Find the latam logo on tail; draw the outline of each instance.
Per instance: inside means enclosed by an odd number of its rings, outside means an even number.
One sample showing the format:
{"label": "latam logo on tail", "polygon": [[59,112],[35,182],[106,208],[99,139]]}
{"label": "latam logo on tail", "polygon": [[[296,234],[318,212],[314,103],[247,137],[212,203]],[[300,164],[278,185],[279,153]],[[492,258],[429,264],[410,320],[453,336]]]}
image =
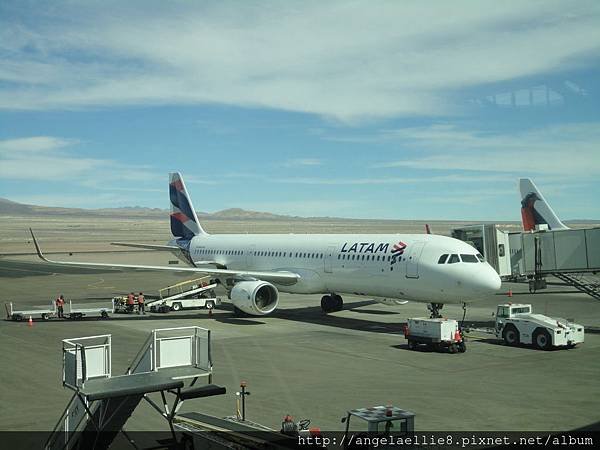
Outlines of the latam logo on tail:
{"label": "latam logo on tail", "polygon": [[524,231],[530,231],[535,230],[537,225],[547,225],[549,230],[568,229],[560,220],[550,206],[533,182],[529,179],[519,179],[521,199],[521,212],[523,227]]}
{"label": "latam logo on tail", "polygon": [[535,192],[530,192],[522,199],[521,204],[521,212],[523,227],[524,230],[527,231],[535,230],[536,224],[547,224],[547,222],[535,208],[535,202],[540,199]]}

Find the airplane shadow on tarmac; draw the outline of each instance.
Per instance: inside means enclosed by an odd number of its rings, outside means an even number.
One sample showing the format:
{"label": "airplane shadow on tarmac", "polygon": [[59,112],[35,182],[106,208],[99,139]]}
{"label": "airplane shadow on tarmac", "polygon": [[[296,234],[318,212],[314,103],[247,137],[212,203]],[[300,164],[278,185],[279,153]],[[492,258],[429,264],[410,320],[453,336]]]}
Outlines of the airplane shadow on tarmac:
{"label": "airplane shadow on tarmac", "polygon": [[[323,313],[320,306],[310,306],[312,307],[292,308],[276,310],[271,316],[281,319],[327,326],[346,329],[378,333],[399,334],[403,334],[403,327],[406,323],[405,321],[392,323],[386,323],[360,319],[349,317],[344,317],[333,314],[327,314]],[[371,305],[375,302],[369,300],[350,303],[346,302],[346,311],[358,312],[370,314],[379,315],[380,311],[368,310],[364,310],[357,311],[356,308],[367,305]]]}

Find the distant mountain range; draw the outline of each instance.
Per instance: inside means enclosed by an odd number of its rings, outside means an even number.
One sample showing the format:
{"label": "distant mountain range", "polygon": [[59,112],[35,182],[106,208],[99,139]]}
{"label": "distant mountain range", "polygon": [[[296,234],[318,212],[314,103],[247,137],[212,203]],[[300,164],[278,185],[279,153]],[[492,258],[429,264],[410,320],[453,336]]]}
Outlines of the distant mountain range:
{"label": "distant mountain range", "polygon": [[[128,217],[147,218],[163,218],[170,213],[167,209],[139,207],[141,206],[113,208],[90,209],[38,206],[18,203],[4,198],[0,198],[0,216],[68,216],[91,217],[96,216],[122,218]],[[362,220],[360,219],[346,219],[334,217],[305,217],[281,215],[265,212],[250,211],[239,208],[231,208],[211,213],[196,211],[199,219],[218,220],[228,220],[232,219],[245,220],[304,220],[308,219],[315,220]],[[600,220],[578,219],[564,221],[573,225],[582,224],[598,224]],[[425,220],[430,223],[441,222],[448,222],[441,220]],[[514,223],[510,221],[497,221],[497,223]],[[473,221],[463,221],[467,223],[473,223]]]}
{"label": "distant mountain range", "polygon": [[[89,209],[75,208],[53,207],[23,204],[6,199],[0,197],[0,216],[26,216],[43,215],[66,216],[91,216],[122,217],[126,216],[144,218],[157,218],[164,217],[170,213],[167,209],[139,207],[141,206],[113,208]],[[237,208],[232,208],[213,213],[201,212],[197,212],[198,217],[204,219],[244,219],[285,220],[295,219],[295,217],[262,212],[250,211]]]}

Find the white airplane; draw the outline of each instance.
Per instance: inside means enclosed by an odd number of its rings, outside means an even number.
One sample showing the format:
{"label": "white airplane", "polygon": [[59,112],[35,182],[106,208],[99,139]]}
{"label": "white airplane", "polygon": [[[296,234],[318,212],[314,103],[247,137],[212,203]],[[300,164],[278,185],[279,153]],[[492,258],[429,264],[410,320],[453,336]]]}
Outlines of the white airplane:
{"label": "white airplane", "polygon": [[521,210],[523,229],[525,231],[535,230],[537,225],[547,225],[549,230],[569,229],[558,217],[531,179],[527,178],[523,178],[519,180],[519,185],[521,197]]}
{"label": "white airplane", "polygon": [[384,304],[395,305],[411,301],[427,303],[433,317],[438,317],[440,308],[447,303],[466,304],[498,290],[502,284],[498,274],[470,244],[449,237],[427,234],[234,234],[209,235],[202,229],[180,173],[171,173],[169,188],[171,208],[170,224],[174,239],[165,246],[128,243],[116,243],[129,246],[173,251],[190,263],[191,267],[178,267],[53,261],[46,259],[32,231],[38,256],[46,262],[65,266],[98,268],[103,267],[125,270],[154,270],[178,272],[198,272],[208,274],[224,285],[237,312],[258,316],[269,314],[277,308],[280,291],[298,294],[324,294],[320,303],[324,312],[340,311],[343,307],[342,294],[365,296]]}

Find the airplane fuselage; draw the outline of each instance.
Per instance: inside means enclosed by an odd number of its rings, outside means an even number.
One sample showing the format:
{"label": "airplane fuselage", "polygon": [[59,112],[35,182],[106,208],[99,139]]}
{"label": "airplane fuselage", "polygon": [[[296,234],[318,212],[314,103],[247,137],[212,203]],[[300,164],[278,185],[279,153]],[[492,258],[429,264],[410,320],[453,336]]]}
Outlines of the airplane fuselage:
{"label": "airplane fuselage", "polygon": [[[211,265],[234,270],[273,271],[289,271],[300,275],[300,279],[294,284],[275,284],[280,291],[303,294],[331,293],[359,295],[382,299],[397,299],[431,303],[457,303],[470,302],[500,288],[500,278],[491,266],[477,258],[477,250],[464,242],[444,236],[424,234],[323,234],[307,235],[285,234],[223,234],[194,236],[185,246],[190,258],[197,267]],[[439,263],[441,255],[458,255],[458,261],[451,263]]]}

